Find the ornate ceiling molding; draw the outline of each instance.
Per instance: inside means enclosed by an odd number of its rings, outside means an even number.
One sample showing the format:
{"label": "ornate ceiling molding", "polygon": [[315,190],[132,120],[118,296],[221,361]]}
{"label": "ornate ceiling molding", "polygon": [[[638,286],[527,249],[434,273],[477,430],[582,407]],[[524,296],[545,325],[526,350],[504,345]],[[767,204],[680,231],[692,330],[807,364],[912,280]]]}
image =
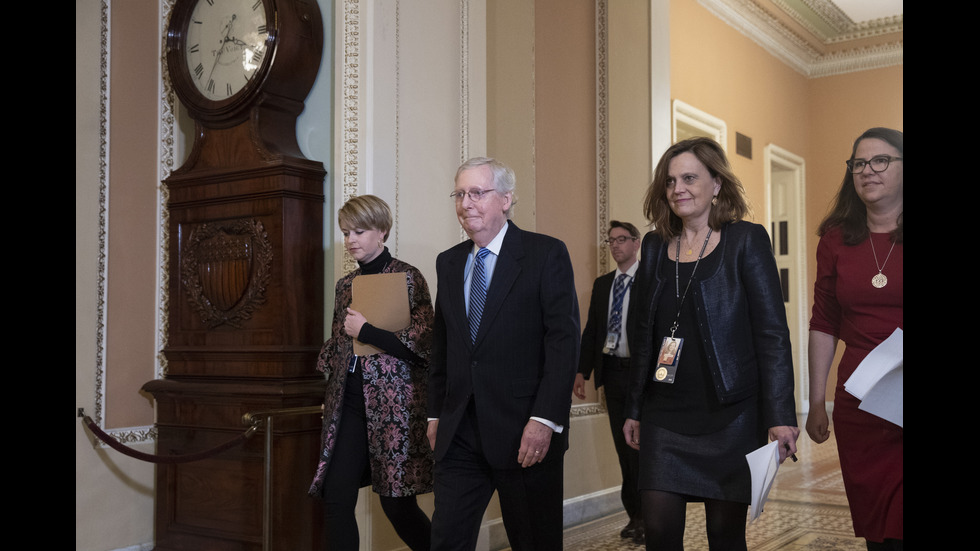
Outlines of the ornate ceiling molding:
{"label": "ornate ceiling molding", "polygon": [[[903,64],[903,15],[898,15],[866,22],[854,22],[829,0],[772,0],[770,4],[778,8],[784,19],[763,8],[761,0],[698,0],[701,5],[728,24],[761,46],[771,54],[808,78],[813,78]],[[810,37],[791,27],[791,22],[797,26]]]}
{"label": "ornate ceiling molding", "polygon": [[[855,22],[842,10],[830,0],[771,0],[778,7],[793,20],[813,34],[826,44],[833,44],[903,32],[903,15],[895,15],[869,21]],[[809,10],[809,16],[804,16],[802,9]]]}

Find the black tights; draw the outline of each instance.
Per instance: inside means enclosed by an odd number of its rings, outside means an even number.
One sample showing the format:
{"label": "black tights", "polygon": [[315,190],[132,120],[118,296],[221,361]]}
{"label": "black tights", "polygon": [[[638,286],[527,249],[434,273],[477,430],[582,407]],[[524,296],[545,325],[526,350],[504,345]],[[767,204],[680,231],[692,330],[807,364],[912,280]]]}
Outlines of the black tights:
{"label": "black tights", "polygon": [[[687,498],[680,494],[654,490],[643,490],[641,494],[647,550],[668,551],[674,550],[683,551],[684,547],[683,543],[686,517]],[[705,500],[705,510],[707,537],[710,551],[746,551],[745,529],[747,504],[718,500]]]}
{"label": "black tights", "polygon": [[[348,378],[348,392],[334,447],[335,453],[332,458],[323,483],[325,549],[333,551],[356,551],[359,547],[359,535],[355,515],[355,509],[360,485],[367,483],[370,470],[365,413],[359,379],[352,376]],[[414,551],[428,551],[430,547],[430,520],[417,504],[416,495],[401,497],[379,496],[383,510],[400,538]]]}
{"label": "black tights", "polygon": [[[417,503],[416,496],[397,497],[379,496],[382,508],[398,535],[412,551],[428,551],[430,547],[430,538],[431,524],[429,519]],[[325,549],[340,551],[356,551],[359,547],[359,534],[354,512],[357,495],[355,488],[354,499],[343,505],[328,501],[325,517]]]}
{"label": "black tights", "polygon": [[379,496],[382,507],[387,517],[393,526],[397,534],[408,546],[413,551],[429,551],[430,547],[431,521],[417,504],[416,495],[401,497],[393,497]]}

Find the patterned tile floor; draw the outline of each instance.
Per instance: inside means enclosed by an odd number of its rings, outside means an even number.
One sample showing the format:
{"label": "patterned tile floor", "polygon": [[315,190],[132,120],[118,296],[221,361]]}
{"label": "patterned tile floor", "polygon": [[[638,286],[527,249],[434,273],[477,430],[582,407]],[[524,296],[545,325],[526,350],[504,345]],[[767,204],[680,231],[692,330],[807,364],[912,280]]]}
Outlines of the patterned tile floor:
{"label": "patterned tile floor", "polygon": [[[749,551],[865,551],[864,540],[854,537],[841,476],[835,441],[832,436],[825,444],[816,445],[803,433],[798,441],[799,463],[782,463],[763,514],[747,527],[747,542]],[[639,551],[643,548],[619,537],[619,532],[627,521],[625,513],[621,513],[568,529],[565,534],[565,551],[611,551],[622,550]],[[704,510],[702,504],[689,504],[685,534],[685,551],[708,550],[704,526]]]}

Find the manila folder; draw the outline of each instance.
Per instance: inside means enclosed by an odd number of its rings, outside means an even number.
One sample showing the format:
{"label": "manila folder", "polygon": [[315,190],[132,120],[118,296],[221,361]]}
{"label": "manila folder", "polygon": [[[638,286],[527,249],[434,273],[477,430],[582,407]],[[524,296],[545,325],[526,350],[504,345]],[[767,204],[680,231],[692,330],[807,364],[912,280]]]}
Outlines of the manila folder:
{"label": "manila folder", "polygon": [[[411,322],[408,296],[407,275],[403,272],[397,272],[356,276],[352,283],[352,309],[361,313],[371,325],[380,329],[395,332],[405,329]],[[354,353],[359,356],[381,353],[383,351],[354,339]]]}

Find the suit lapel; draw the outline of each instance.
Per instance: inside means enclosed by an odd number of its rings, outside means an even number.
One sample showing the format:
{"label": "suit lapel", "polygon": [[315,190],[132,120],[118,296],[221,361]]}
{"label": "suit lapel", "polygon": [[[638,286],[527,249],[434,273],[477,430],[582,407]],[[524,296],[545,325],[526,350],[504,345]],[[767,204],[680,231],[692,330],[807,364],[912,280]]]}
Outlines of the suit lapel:
{"label": "suit lapel", "polygon": [[615,278],[616,274],[615,270],[604,275],[601,279],[598,291],[600,292],[600,296],[598,298],[602,300],[606,307],[606,312],[611,304],[611,299],[610,294]]}
{"label": "suit lapel", "polygon": [[604,342],[608,325],[608,316],[612,301],[611,292],[616,275],[615,269],[601,278],[598,288],[599,296],[596,297],[605,307],[597,312],[597,319],[595,320],[599,329],[596,333],[598,340]]}
{"label": "suit lapel", "polygon": [[470,239],[453,248],[448,260],[447,266],[448,270],[446,291],[449,295],[449,302],[448,323],[454,326],[467,326],[467,321],[464,288],[465,267],[467,256],[474,244]]}

